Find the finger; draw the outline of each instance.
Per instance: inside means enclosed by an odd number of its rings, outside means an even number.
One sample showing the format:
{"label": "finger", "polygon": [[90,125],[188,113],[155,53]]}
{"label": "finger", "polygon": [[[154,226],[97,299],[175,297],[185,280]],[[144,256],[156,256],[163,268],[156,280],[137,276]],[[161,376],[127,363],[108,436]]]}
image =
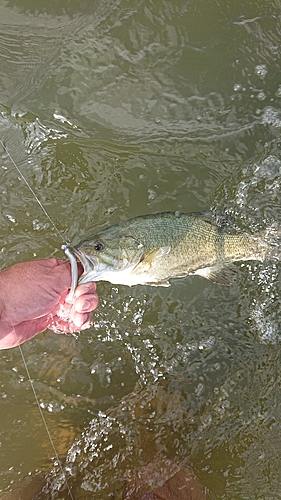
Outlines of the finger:
{"label": "finger", "polygon": [[64,299],[66,303],[73,304],[75,303],[76,299],[83,295],[90,294],[94,294],[96,290],[96,283],[94,282],[89,282],[89,283],[78,285],[75,290],[74,297],[71,297],[68,293]]}
{"label": "finger", "polygon": [[85,294],[94,294],[96,291],[96,283],[94,282],[87,282],[89,283],[82,284],[77,286],[75,292],[75,298],[77,298]]}
{"label": "finger", "polygon": [[88,328],[92,325],[91,321],[91,312],[87,313],[78,313],[72,308],[68,316],[62,313],[64,311],[58,311],[58,314],[48,315],[48,321],[46,327],[52,330],[57,334],[64,333],[77,333]]}
{"label": "finger", "polygon": [[71,319],[74,324],[78,329],[79,330],[83,329],[83,325],[87,324],[90,321],[91,317],[91,313],[83,313],[73,312],[71,316]]}
{"label": "finger", "polygon": [[75,312],[82,313],[90,312],[97,308],[98,304],[98,298],[97,294],[88,294],[80,296],[76,299],[75,300],[73,304],[73,308]]}

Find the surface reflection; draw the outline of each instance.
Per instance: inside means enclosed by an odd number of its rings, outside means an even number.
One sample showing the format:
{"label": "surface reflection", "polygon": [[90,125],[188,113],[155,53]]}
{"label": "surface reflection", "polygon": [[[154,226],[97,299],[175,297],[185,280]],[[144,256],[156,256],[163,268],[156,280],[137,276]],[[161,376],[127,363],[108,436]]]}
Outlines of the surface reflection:
{"label": "surface reflection", "polygon": [[[102,1],[67,2],[4,1],[0,1],[0,122],[1,138],[65,239],[76,243],[98,226],[102,228],[137,215],[165,211],[197,211],[223,208],[233,217],[237,228],[253,234],[280,225],[280,208],[280,10],[276,1],[198,2]],[[76,339],[45,333],[24,345],[24,353],[47,424],[75,498],[138,498],[149,493],[148,487],[161,488],[164,481],[194,481],[195,488],[208,498],[229,499],[280,498],[280,379],[279,262],[236,264],[236,281],[227,289],[195,277],[174,281],[169,289],[99,285],[100,305],[94,316],[95,325]],[[1,424],[0,498],[68,498],[68,493],[32,395],[18,350],[1,352]],[[1,149],[1,241],[2,269],[21,260],[62,255],[58,238],[6,155]]]}

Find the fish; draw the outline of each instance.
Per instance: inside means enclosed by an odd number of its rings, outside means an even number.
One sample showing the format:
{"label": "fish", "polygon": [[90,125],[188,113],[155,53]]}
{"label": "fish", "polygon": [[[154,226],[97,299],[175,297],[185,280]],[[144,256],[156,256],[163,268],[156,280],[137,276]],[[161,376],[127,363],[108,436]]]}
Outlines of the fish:
{"label": "fish", "polygon": [[76,246],[70,248],[77,259],[83,264],[84,271],[79,280],[79,284],[103,280],[114,284],[132,286],[138,285],[163,286],[170,286],[170,279],[181,278],[191,275],[198,275],[219,284],[230,285],[235,277],[233,262],[250,261],[279,260],[279,246],[274,239],[278,230],[268,230],[255,234],[249,234],[235,230],[232,217],[222,210],[207,210],[209,211],[187,213],[179,212],[165,212],[138,216],[121,222],[96,232],[83,240]]}

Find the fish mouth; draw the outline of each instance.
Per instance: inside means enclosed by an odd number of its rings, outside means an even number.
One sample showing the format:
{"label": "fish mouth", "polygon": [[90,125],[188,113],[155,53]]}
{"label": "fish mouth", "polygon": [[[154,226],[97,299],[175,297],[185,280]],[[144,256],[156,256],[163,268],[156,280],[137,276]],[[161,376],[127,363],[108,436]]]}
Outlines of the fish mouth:
{"label": "fish mouth", "polygon": [[85,253],[79,249],[75,248],[76,247],[71,247],[71,251],[78,260],[79,260],[83,267],[83,272],[79,279],[78,280],[78,285],[86,283],[94,280],[96,276],[96,274],[95,267],[97,263],[96,259],[92,256],[90,256]]}

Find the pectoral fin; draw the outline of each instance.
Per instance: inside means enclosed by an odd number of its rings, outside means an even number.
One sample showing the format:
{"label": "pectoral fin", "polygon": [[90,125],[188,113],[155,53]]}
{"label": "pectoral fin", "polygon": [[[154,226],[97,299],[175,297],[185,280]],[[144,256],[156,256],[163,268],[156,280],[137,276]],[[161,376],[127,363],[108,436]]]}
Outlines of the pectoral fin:
{"label": "pectoral fin", "polygon": [[154,250],[144,257],[141,261],[136,267],[134,271],[134,273],[138,274],[147,272],[157,264],[158,265],[161,261],[165,259],[169,253],[172,247],[168,246],[164,246]]}
{"label": "pectoral fin", "polygon": [[229,267],[213,266],[212,267],[208,267],[195,271],[194,274],[199,275],[214,282],[215,283],[224,285],[228,285],[232,284],[235,278],[236,274],[234,270]]}
{"label": "pectoral fin", "polygon": [[160,247],[160,248],[154,251],[149,254],[144,258],[143,262],[146,261],[146,262],[151,264],[152,267],[155,263],[159,264],[159,262],[166,258],[169,253],[171,249],[171,247],[169,246],[163,246],[165,247]]}

